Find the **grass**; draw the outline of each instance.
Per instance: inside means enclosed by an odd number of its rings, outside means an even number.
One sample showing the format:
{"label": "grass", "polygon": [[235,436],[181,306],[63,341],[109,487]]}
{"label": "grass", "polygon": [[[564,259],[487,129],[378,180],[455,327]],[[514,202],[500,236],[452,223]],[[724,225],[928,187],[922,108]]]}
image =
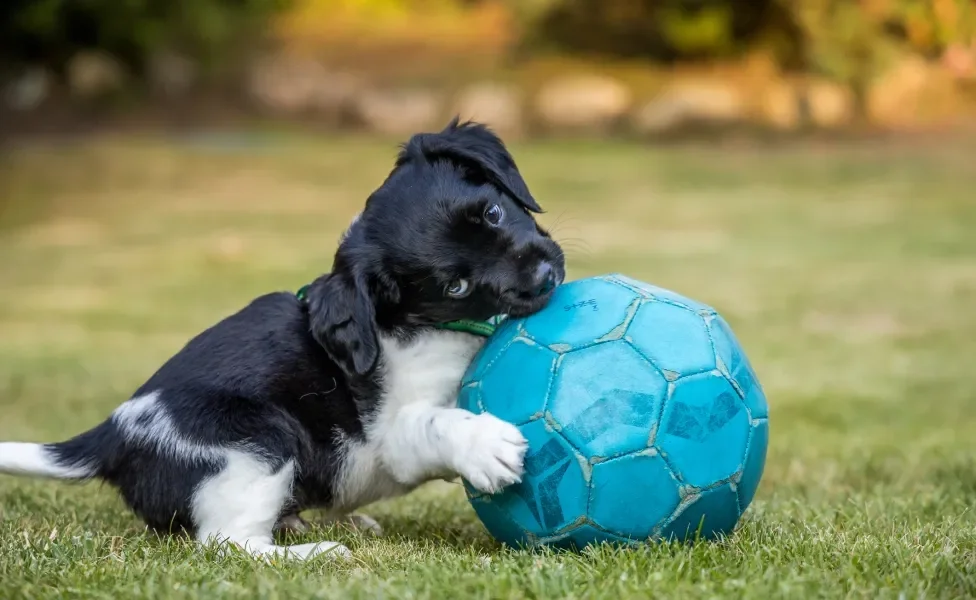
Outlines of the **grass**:
{"label": "grass", "polygon": [[[972,144],[862,146],[841,148],[666,150],[590,142],[515,145],[524,174],[548,213],[544,218],[569,250],[571,278],[618,270],[680,291],[716,306],[729,319],[750,355],[770,398],[772,435],[766,473],[758,495],[735,535],[718,543],[623,550],[599,548],[580,554],[503,551],[488,537],[456,484],[431,484],[408,497],[368,507],[388,532],[381,540],[345,529],[317,530],[306,539],[338,539],[354,550],[355,562],[260,565],[243,558],[219,559],[182,541],[149,537],[109,488],[0,477],[0,594],[1,598],[492,598],[771,597],[959,598],[976,596],[976,369],[976,174]],[[0,439],[59,440],[97,423],[193,334],[265,291],[296,288],[329,266],[337,236],[391,165],[394,143],[359,139],[323,140],[286,136],[258,138],[245,148],[130,137],[7,150],[0,165]]]}

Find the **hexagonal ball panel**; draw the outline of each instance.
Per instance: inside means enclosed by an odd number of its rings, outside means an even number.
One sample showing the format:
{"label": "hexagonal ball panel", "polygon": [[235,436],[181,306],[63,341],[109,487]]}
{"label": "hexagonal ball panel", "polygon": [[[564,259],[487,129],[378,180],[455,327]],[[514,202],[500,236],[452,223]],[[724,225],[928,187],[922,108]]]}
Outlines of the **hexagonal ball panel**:
{"label": "hexagonal ball panel", "polygon": [[524,530],[507,514],[504,506],[495,501],[493,496],[469,496],[469,501],[481,521],[492,536],[501,543],[514,548],[523,548],[533,546],[532,541]]}
{"label": "hexagonal ball panel", "polygon": [[506,319],[487,340],[468,367],[462,379],[462,386],[480,380],[484,374],[485,370],[491,366],[503,348],[518,336],[518,320]]}
{"label": "hexagonal ball panel", "polygon": [[600,344],[564,355],[558,367],[547,410],[559,425],[561,433],[588,458],[601,457],[606,458],[646,448],[652,427],[658,418],[667,388],[667,382],[660,373],[623,340],[617,340]]}
{"label": "hexagonal ball panel", "polygon": [[721,535],[726,535],[732,532],[740,517],[736,495],[729,484],[724,485],[705,491],[691,503],[683,506],[681,510],[663,530],[662,537],[666,540],[690,541],[698,538],[708,540],[714,539]]}
{"label": "hexagonal ball panel", "polygon": [[600,527],[634,539],[648,539],[654,532],[656,527],[663,525],[679,504],[678,483],[659,454],[653,451],[648,454],[632,454],[594,465],[591,477],[590,517]]}
{"label": "hexagonal ball panel", "polygon": [[715,368],[715,353],[703,318],[696,313],[684,308],[652,300],[641,305],[629,327],[626,335],[632,344],[660,368],[682,375],[704,372]]}
{"label": "hexagonal ball panel", "polygon": [[750,429],[750,418],[737,393],[725,377],[713,372],[679,379],[666,403],[656,442],[665,459],[684,483],[696,487],[707,487],[732,476],[743,466]]}
{"label": "hexagonal ball panel", "polygon": [[529,421],[532,417],[541,417],[544,410],[557,354],[524,338],[517,338],[502,351],[492,365],[486,371],[481,381],[481,402],[486,411],[510,423],[519,424]]}
{"label": "hexagonal ball panel", "polygon": [[752,367],[740,343],[725,320],[720,316],[714,316],[708,324],[709,331],[715,347],[718,358],[740,390],[752,417],[756,419],[768,417],[768,405],[764,392]]}
{"label": "hexagonal ball panel", "polygon": [[547,308],[524,319],[524,328],[528,335],[541,344],[562,351],[566,351],[590,344],[609,334],[624,323],[628,315],[628,309],[638,298],[638,294],[624,287],[598,279],[585,279],[561,285],[555,292]]}
{"label": "hexagonal ball panel", "polygon": [[492,510],[483,508],[484,516],[479,511],[479,516],[491,534],[502,541],[514,530],[523,530],[539,538],[551,536],[585,516],[589,493],[588,476],[584,476],[582,459],[562,437],[548,428],[544,421],[538,420],[521,426],[520,430],[529,442],[529,448],[525,458],[525,472],[521,483],[515,484],[492,496],[479,496],[480,500],[494,505]]}
{"label": "hexagonal ball panel", "polygon": [[737,487],[740,512],[745,512],[753,499],[758,488],[764,469],[768,447],[769,431],[768,420],[763,419],[753,424],[745,463],[740,481]]}
{"label": "hexagonal ball panel", "polygon": [[611,279],[617,280],[623,285],[639,291],[642,296],[655,298],[680,305],[697,312],[710,313],[716,312],[711,306],[697,301],[678,293],[668,289],[634,279],[625,275],[615,273],[611,275]]}

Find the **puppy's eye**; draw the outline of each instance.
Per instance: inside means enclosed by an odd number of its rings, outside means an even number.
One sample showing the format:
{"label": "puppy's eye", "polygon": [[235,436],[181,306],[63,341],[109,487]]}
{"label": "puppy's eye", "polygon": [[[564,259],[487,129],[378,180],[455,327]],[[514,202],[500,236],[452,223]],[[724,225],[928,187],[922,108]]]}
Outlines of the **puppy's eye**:
{"label": "puppy's eye", "polygon": [[484,220],[491,225],[496,226],[501,222],[504,212],[501,206],[496,204],[492,204],[487,207],[484,213]]}
{"label": "puppy's eye", "polygon": [[468,279],[458,278],[453,281],[445,287],[445,294],[454,298],[463,298],[470,292],[470,285]]}

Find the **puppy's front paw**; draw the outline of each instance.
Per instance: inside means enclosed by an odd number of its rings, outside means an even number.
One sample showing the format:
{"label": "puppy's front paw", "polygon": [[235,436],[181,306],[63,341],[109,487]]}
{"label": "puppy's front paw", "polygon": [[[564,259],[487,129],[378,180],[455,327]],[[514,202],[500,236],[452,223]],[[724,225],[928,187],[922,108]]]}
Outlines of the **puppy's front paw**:
{"label": "puppy's front paw", "polygon": [[516,427],[489,414],[481,414],[466,419],[460,423],[456,433],[457,445],[454,463],[457,472],[477,490],[487,493],[494,493],[510,485],[520,482],[523,471],[523,461],[527,448],[527,441]]}

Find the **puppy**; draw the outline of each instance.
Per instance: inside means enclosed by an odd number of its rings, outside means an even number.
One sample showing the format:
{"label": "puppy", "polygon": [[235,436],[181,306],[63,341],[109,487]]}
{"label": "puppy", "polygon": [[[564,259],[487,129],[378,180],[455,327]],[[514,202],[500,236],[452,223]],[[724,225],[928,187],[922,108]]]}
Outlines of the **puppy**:
{"label": "puppy", "polygon": [[520,480],[526,442],[517,428],[488,414],[474,414],[454,407],[461,376],[484,340],[474,335],[437,328],[439,324],[461,319],[485,319],[498,314],[521,316],[541,310],[565,275],[563,252],[531,215],[541,211],[500,139],[484,126],[453,120],[442,132],[414,135],[402,148],[392,171],[342,237],[331,271],[310,283],[302,295],[284,292],[266,294],[189,341],[103,423],[61,444],[0,443],[0,472],[74,480],[101,479],[116,487],[129,507],[155,531],[192,534],[200,542],[234,543],[256,556],[308,558],[327,552],[347,556],[349,550],[334,541],[279,547],[272,536],[277,523],[295,523],[300,510],[319,507],[341,516],[371,502],[405,493],[428,480],[461,476],[482,492],[493,492]]}

